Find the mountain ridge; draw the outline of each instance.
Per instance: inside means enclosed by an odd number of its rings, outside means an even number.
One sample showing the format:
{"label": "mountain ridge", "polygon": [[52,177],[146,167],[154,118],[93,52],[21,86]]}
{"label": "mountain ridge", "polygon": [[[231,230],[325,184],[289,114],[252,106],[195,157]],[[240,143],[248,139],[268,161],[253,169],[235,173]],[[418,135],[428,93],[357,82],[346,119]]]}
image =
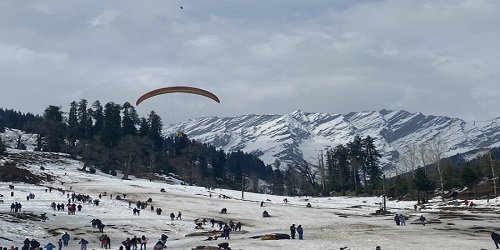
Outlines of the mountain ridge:
{"label": "mountain ridge", "polygon": [[412,113],[404,110],[389,110],[384,109],[377,111],[370,111],[350,112],[346,114],[336,113],[315,113],[296,110],[288,114],[253,114],[230,117],[204,117],[190,120],[164,127],[164,134],[172,134],[178,131],[183,131],[192,139],[211,144],[225,151],[241,150],[245,152],[252,153],[260,158],[267,164],[271,164],[277,159],[285,163],[317,163],[319,153],[326,148],[348,143],[356,136],[364,137],[369,136],[375,138],[376,145],[382,155],[381,162],[385,165],[395,164],[398,155],[404,153],[404,147],[411,144],[419,145],[429,143],[438,138],[443,139],[446,157],[461,154],[477,154],[478,149],[488,149],[500,146],[500,117],[485,121],[466,121],[459,118]]}

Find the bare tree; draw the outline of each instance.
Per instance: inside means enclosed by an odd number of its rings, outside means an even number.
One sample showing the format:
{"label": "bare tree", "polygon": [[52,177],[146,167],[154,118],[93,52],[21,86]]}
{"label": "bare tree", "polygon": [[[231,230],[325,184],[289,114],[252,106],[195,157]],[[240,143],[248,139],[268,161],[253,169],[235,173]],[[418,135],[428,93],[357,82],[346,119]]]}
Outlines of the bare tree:
{"label": "bare tree", "polygon": [[313,170],[313,169],[310,164],[304,163],[306,164],[299,164],[297,165],[297,169],[302,176],[305,177],[306,181],[313,186],[317,185],[316,178],[317,173],[318,175],[318,170]]}
{"label": "bare tree", "polygon": [[400,162],[404,168],[406,173],[407,172],[411,172],[413,177],[414,177],[415,171],[418,167],[418,155],[417,150],[418,152],[418,147],[414,144],[410,144],[405,146],[404,152],[400,158]]}
{"label": "bare tree", "polygon": [[420,166],[424,167],[424,171],[426,170],[425,166],[427,166],[429,158],[429,146],[426,144],[420,144],[418,147],[419,160],[420,160],[422,165]]}
{"label": "bare tree", "polygon": [[445,151],[445,147],[444,142],[441,137],[438,136],[438,137],[429,143],[428,148],[429,157],[430,157],[432,164],[434,164],[437,168],[439,176],[441,189],[441,194],[444,199],[444,189],[442,172],[441,167],[441,163],[440,165],[441,160],[444,156]]}

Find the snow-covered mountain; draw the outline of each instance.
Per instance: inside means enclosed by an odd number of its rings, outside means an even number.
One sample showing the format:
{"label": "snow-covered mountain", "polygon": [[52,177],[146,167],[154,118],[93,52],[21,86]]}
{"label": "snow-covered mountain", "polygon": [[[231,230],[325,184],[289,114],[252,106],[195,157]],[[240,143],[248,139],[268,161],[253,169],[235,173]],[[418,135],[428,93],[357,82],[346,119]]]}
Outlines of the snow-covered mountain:
{"label": "snow-covered mountain", "polygon": [[485,121],[465,121],[461,119],[442,116],[425,115],[421,113],[411,113],[403,110],[395,111],[386,110],[355,112],[346,114],[324,113],[309,113],[298,110],[289,114],[281,115],[246,115],[235,117],[208,117],[190,120],[165,127],[165,133],[169,134],[179,131],[184,131],[190,138],[211,144],[226,151],[240,150],[254,154],[262,159],[265,163],[270,164],[278,159],[284,162],[317,162],[320,152],[326,148],[350,142],[356,136],[365,137],[369,135],[376,139],[376,145],[383,155],[382,163],[393,163],[399,154],[403,153],[406,146],[411,144],[416,145],[428,143],[439,138],[443,143],[446,152],[444,156],[452,156],[458,154],[467,155],[482,149],[500,147],[500,117]]}

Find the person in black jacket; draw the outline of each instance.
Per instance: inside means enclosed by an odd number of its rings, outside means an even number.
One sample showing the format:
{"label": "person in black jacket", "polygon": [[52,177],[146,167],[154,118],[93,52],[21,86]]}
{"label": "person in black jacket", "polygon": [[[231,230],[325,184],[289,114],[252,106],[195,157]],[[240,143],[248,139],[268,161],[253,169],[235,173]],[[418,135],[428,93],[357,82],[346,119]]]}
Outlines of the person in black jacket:
{"label": "person in black jacket", "polygon": [[29,249],[31,240],[28,238],[26,238],[23,243],[24,243],[23,248],[22,246],[22,250],[27,250]]}
{"label": "person in black jacket", "polygon": [[230,240],[230,236],[231,228],[226,224],[225,223],[223,230],[223,235],[225,240]]}
{"label": "person in black jacket", "polygon": [[496,232],[491,232],[491,237],[494,242],[497,249],[499,249],[500,238],[500,234],[494,233]]}
{"label": "person in black jacket", "polygon": [[295,224],[292,224],[290,227],[290,229],[291,239],[295,239],[295,237],[296,229]]}

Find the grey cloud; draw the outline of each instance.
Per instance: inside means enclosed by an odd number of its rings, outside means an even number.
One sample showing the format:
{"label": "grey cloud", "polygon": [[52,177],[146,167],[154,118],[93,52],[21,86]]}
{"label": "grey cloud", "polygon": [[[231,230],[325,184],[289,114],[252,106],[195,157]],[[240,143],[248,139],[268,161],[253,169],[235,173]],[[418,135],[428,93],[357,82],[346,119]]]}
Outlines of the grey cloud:
{"label": "grey cloud", "polygon": [[[201,111],[199,115],[229,116],[250,113],[285,113],[298,109],[314,112],[346,112],[363,110],[398,109],[473,119],[488,119],[499,115],[493,107],[500,106],[500,92],[495,86],[498,78],[500,33],[498,29],[500,4],[493,1],[347,1],[182,1],[183,10],[179,8],[181,1],[74,1],[32,2],[31,6],[12,2],[0,8],[0,78],[2,86],[0,106],[39,113],[49,104],[66,106],[74,99],[81,99],[122,102],[135,100],[139,94],[147,90],[172,84],[189,85],[207,88],[218,94],[223,103],[215,109]],[[23,90],[30,87],[36,90],[36,96]]]}

